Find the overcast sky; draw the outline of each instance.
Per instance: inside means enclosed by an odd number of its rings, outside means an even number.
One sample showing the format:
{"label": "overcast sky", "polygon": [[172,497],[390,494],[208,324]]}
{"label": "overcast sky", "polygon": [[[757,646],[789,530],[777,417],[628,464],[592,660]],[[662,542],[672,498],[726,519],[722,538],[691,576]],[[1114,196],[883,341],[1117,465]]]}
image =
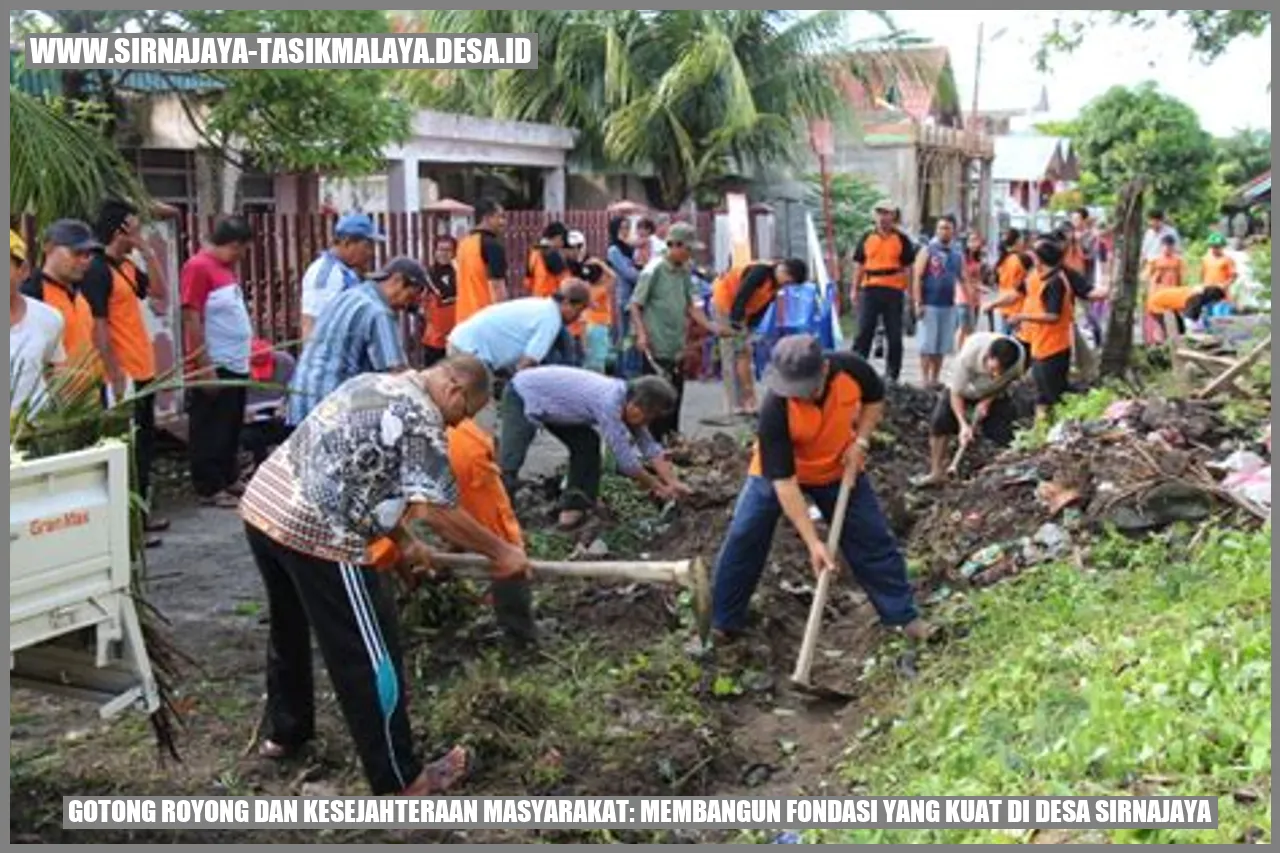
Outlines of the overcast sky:
{"label": "overcast sky", "polygon": [[[1052,29],[1050,11],[929,10],[892,12],[896,25],[949,48],[964,111],[971,109],[978,24],[984,22],[987,42],[983,55],[979,93],[979,110],[1027,107],[1037,102],[1042,85],[1047,84],[1052,118],[1072,118],[1089,101],[1115,84],[1130,85],[1154,78],[1165,92],[1186,102],[1199,113],[1203,126],[1214,135],[1226,135],[1241,127],[1271,128],[1271,96],[1267,89],[1271,76],[1270,32],[1259,38],[1241,37],[1211,66],[1189,56],[1193,38],[1178,23],[1161,20],[1151,32],[1103,23],[1091,30],[1087,41],[1076,53],[1057,55],[1048,74],[1042,76],[1035,71],[1034,54],[1042,34]],[[865,37],[876,29],[866,16],[853,15],[854,27],[872,27],[851,35]],[[999,39],[991,39],[1001,28],[1006,32]]]}

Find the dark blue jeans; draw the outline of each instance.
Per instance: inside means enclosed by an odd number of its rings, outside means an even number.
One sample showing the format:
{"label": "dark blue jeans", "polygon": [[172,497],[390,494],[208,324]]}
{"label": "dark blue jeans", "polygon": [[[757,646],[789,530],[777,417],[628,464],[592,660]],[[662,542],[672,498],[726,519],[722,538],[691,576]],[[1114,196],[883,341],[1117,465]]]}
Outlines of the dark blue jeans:
{"label": "dark blue jeans", "polygon": [[[753,475],[747,479],[737,501],[728,534],[717,559],[713,585],[713,620],[715,629],[733,633],[746,627],[749,603],[767,560],[775,528],[783,511],[771,481]],[[877,499],[867,474],[862,474],[851,491],[839,549],[886,626],[903,626],[918,616],[912,589],[908,581],[905,561]],[[802,487],[827,519],[831,517],[838,497],[839,483],[816,487]]]}

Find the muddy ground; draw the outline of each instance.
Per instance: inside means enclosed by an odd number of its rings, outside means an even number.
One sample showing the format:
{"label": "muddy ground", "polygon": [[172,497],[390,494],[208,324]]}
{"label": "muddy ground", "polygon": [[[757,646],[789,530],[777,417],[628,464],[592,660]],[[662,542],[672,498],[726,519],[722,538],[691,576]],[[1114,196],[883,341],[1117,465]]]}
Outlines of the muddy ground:
{"label": "muddy ground", "polygon": [[[498,638],[480,586],[460,581],[431,585],[405,602],[403,617],[413,723],[423,753],[434,756],[459,740],[472,745],[480,761],[462,792],[473,794],[752,795],[842,793],[856,789],[857,780],[836,772],[883,691],[912,676],[924,657],[947,654],[946,643],[915,651],[877,626],[874,611],[852,583],[838,586],[827,612],[813,680],[855,695],[850,703],[815,703],[787,687],[811,599],[812,580],[804,550],[793,532],[781,524],[753,609],[756,620],[749,637],[733,652],[708,661],[689,654],[694,633],[687,594],[657,586],[547,582],[538,586],[537,605],[543,640],[537,651],[513,652]],[[163,547],[149,553],[148,598],[171,620],[173,640],[196,659],[177,689],[177,703],[184,715],[180,763],[159,759],[147,722],[134,712],[101,724],[92,709],[20,690],[11,703],[11,831],[14,841],[375,841],[715,841],[717,833],[541,831],[380,831],[73,832],[60,827],[63,794],[361,794],[365,785],[325,674],[318,671],[319,736],[305,756],[283,765],[261,761],[250,749],[262,708],[266,628],[262,589],[234,513],[191,506],[180,458],[164,460],[165,507],[174,524]],[[613,477],[606,481],[603,517],[571,537],[550,531],[556,479],[532,483],[516,495],[532,553],[557,559],[588,549],[615,557],[700,557],[712,565],[749,458],[746,429],[697,440],[674,453],[697,497],[669,514]],[[893,391],[882,439],[874,447],[872,477],[906,550],[921,600],[927,604],[957,582],[956,569],[971,548],[997,535],[1009,495],[981,480],[992,452],[981,445],[966,466],[980,475],[977,488],[954,487],[935,494],[912,492],[905,481],[925,468],[930,393],[903,387]]]}

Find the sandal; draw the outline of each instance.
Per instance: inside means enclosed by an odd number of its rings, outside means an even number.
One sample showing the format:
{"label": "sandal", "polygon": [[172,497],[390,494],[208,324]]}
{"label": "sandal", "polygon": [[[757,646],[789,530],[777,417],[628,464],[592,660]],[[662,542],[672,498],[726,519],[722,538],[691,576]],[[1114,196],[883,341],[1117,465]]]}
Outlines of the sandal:
{"label": "sandal", "polygon": [[158,533],[167,531],[170,527],[170,520],[162,518],[149,518],[145,520],[143,530],[147,533]]}
{"label": "sandal", "polygon": [[557,523],[557,528],[562,531],[571,531],[576,529],[584,524],[587,518],[587,513],[583,510],[567,510],[560,513]]}
{"label": "sandal", "polygon": [[442,757],[426,765],[416,779],[402,792],[401,796],[436,796],[449,790],[467,779],[474,771],[474,754],[465,747],[459,745],[454,747]]}
{"label": "sandal", "polygon": [[912,478],[909,482],[912,487],[922,489],[939,488],[946,482],[946,477],[936,477],[930,474],[922,475]]}
{"label": "sandal", "polygon": [[229,509],[235,509],[239,507],[239,499],[227,491],[223,491],[213,495],[203,497],[199,500],[203,506]]}
{"label": "sandal", "polygon": [[260,758],[279,761],[288,759],[296,755],[298,749],[294,747],[289,747],[269,739],[264,739],[259,743],[258,754]]}

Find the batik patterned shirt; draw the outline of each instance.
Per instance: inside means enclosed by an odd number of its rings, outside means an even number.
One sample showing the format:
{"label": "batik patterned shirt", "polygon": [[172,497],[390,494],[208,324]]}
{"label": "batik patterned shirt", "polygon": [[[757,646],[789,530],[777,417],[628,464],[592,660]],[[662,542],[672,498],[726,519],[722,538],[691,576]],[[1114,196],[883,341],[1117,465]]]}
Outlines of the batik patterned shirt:
{"label": "batik patterned shirt", "polygon": [[453,508],[458,502],[456,484],[449,463],[444,417],[422,387],[416,373],[394,374],[364,374],[346,381],[317,405],[255,474],[240,504],[243,519],[276,541],[301,553],[337,562],[369,564],[368,543],[393,532],[410,503],[426,503]]}

